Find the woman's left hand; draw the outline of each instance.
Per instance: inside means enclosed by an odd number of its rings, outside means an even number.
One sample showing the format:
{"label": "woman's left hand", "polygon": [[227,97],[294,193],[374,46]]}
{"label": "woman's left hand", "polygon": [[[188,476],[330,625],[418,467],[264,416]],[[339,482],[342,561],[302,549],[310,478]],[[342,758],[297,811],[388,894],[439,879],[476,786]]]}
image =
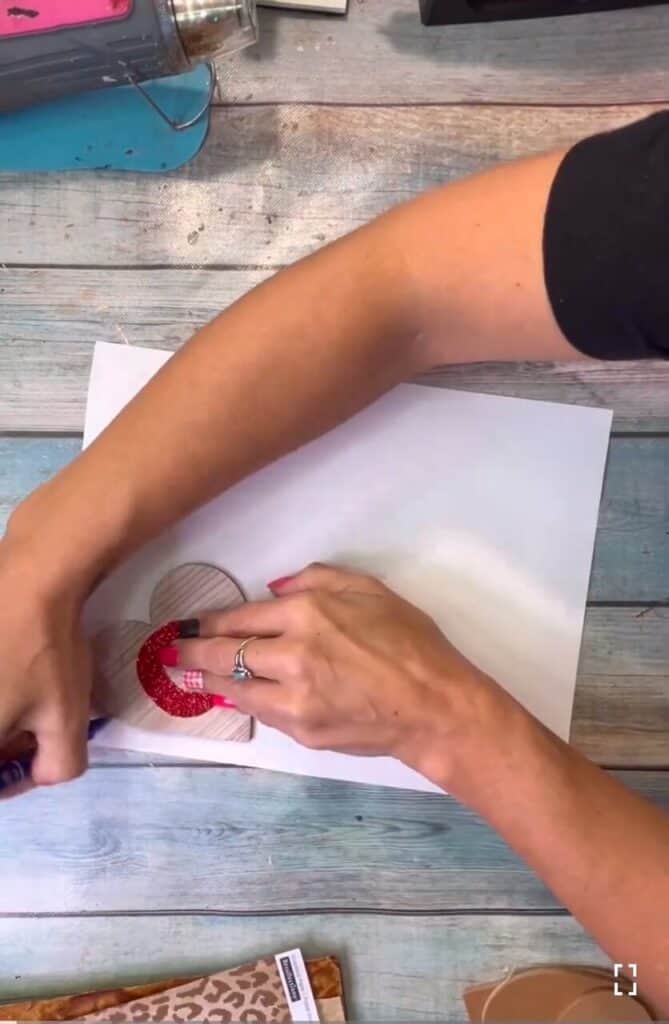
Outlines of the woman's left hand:
{"label": "woman's left hand", "polygon": [[[315,564],[294,576],[269,585],[277,600],[250,603],[230,611],[202,616],[199,639],[178,641],[178,649],[165,656],[172,665],[177,657],[179,667],[203,670],[205,689],[225,696],[242,711],[289,735],[306,747],[369,755],[392,755],[430,776],[428,759],[439,749],[439,783],[453,785],[456,779],[444,780],[444,751],[457,751],[463,738],[475,737],[489,715],[491,701],[510,700],[492,680],[472,665],[452,646],[431,619],[374,578]],[[245,662],[256,678],[240,682],[231,678],[236,651],[245,637],[255,637],[245,648]]]}

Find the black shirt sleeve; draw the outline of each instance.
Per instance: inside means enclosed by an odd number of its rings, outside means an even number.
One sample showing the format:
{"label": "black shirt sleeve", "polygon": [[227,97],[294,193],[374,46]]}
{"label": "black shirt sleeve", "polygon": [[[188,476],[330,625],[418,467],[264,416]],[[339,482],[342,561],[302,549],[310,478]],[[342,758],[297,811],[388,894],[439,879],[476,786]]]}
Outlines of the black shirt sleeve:
{"label": "black shirt sleeve", "polygon": [[566,338],[580,351],[599,359],[669,358],[669,111],[661,112],[623,128],[588,138],[574,146],[566,155],[556,175],[547,204],[543,239],[545,280],[554,315]]}

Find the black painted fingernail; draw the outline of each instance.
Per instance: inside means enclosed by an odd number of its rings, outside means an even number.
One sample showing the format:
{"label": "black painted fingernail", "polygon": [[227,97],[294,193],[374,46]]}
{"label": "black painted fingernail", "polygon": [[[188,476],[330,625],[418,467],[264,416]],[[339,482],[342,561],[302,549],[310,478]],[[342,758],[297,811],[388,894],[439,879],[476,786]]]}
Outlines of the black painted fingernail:
{"label": "black painted fingernail", "polygon": [[197,638],[200,634],[200,619],[192,619],[182,620],[178,622],[179,638],[184,639]]}

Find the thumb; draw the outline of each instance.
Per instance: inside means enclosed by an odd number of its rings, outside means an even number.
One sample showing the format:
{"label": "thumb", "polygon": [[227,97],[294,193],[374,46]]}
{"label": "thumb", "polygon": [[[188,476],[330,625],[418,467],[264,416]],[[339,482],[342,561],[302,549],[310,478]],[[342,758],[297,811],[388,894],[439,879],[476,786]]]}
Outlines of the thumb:
{"label": "thumb", "polygon": [[80,725],[68,725],[63,729],[46,728],[35,730],[38,746],[36,755],[33,761],[31,774],[34,784],[43,786],[52,785],[76,778],[84,772],[87,766],[87,720]]}
{"label": "thumb", "polygon": [[360,593],[378,593],[385,590],[384,584],[371,576],[331,566],[315,561],[295,575],[280,578],[269,583],[268,587],[273,594],[280,596],[318,589],[338,593],[349,591],[354,591]]}

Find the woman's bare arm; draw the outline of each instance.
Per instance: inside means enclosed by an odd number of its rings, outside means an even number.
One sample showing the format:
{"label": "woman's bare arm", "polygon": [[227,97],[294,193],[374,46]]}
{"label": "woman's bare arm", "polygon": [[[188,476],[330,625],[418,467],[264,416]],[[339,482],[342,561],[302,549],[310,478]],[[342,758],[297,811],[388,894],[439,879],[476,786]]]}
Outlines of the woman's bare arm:
{"label": "woman's bare arm", "polygon": [[[437,364],[506,359],[561,359],[578,357],[558,329],[549,306],[543,279],[542,232],[547,195],[561,155],[555,154],[509,165],[433,192],[403,206],[285,270],[242,298],[196,335],[151,382],[88,451],[20,508],[12,521],[10,534],[22,535],[37,522],[51,572],[75,577],[84,592],[99,576],[161,530],[253,470],[334,426],[399,382]],[[76,552],[58,542],[74,530],[79,540]]]}
{"label": "woman's bare arm", "polygon": [[[488,820],[572,913],[629,977],[629,964],[636,964],[639,989],[663,1015],[669,1013],[669,935],[665,920],[669,902],[669,817],[554,736],[508,699],[501,698],[489,719],[487,732],[472,735],[477,745],[468,751],[465,768],[458,777],[457,795]],[[437,783],[443,770],[444,753],[434,747],[430,769]]]}
{"label": "woman's bare arm", "polygon": [[85,766],[89,676],[79,620],[82,604],[97,582],[113,567],[176,520],[254,470],[336,425],[401,381],[439,363],[500,359],[560,359],[577,355],[561,335],[552,316],[543,280],[542,239],[544,210],[560,153],[503,167],[434,192],[393,211],[272,278],[234,304],[184,346],[87,451],[15,510],[0,548],[0,625],[6,638],[0,694],[0,737],[21,728],[36,733],[39,746],[32,777],[39,783],[59,782],[79,774]]}

